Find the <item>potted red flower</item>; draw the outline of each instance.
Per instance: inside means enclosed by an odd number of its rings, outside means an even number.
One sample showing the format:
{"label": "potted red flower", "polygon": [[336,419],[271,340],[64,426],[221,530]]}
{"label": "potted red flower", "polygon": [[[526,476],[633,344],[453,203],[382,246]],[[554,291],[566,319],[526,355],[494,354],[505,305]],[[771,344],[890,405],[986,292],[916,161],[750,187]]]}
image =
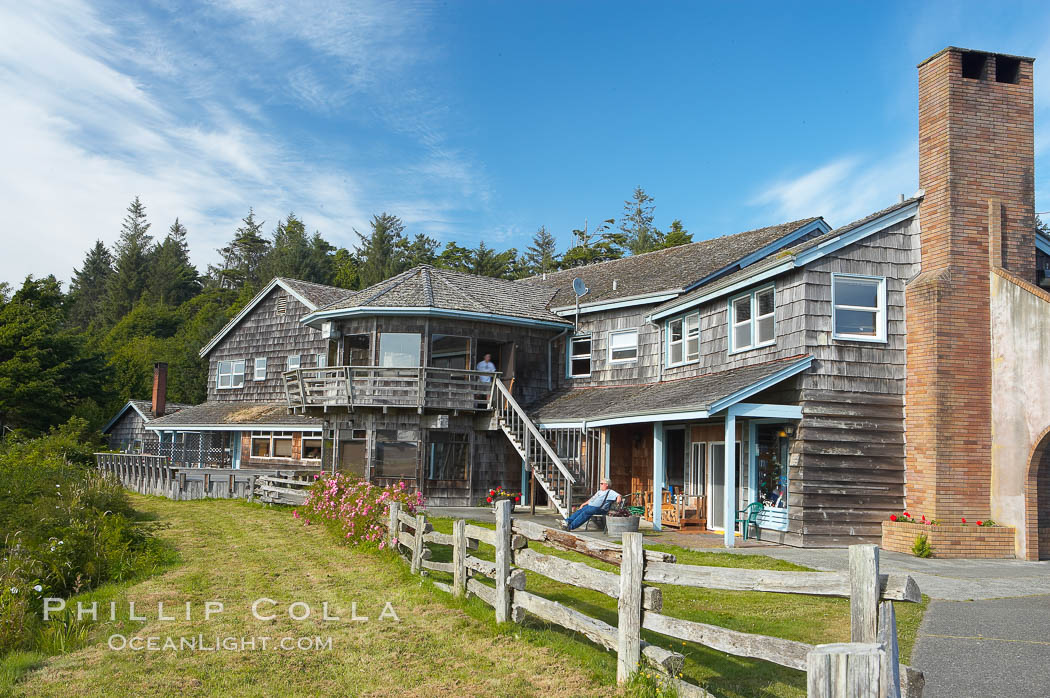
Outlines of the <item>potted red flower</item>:
{"label": "potted red flower", "polygon": [[496,503],[502,500],[510,500],[513,506],[520,502],[521,497],[521,493],[512,491],[506,490],[500,486],[498,486],[489,490],[485,498],[485,504],[489,504],[494,507]]}

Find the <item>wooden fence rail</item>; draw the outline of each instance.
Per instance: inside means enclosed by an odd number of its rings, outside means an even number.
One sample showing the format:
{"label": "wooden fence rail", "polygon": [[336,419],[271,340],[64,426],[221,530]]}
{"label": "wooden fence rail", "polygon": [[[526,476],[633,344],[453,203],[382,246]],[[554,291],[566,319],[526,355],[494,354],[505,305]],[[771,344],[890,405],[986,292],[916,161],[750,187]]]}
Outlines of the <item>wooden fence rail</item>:
{"label": "wooden fence rail", "polygon": [[[527,613],[581,634],[617,655],[617,681],[622,684],[643,662],[662,675],[684,696],[711,696],[707,691],[677,678],[684,656],[641,640],[642,629],[737,656],[759,659],[806,672],[810,696],[840,698],[856,696],[921,698],[924,682],[921,672],[899,664],[895,616],[892,601],[918,602],[922,598],[914,579],[902,575],[879,575],[877,545],[852,546],[849,551],[850,573],[790,572],[711,567],[677,564],[673,555],[643,549],[641,533],[624,534],[622,546],[552,529],[528,520],[512,519],[510,501],[497,503],[495,531],[456,519],[451,535],[433,531],[424,514],[410,515],[393,502],[389,511],[388,543],[405,557],[414,573],[437,571],[452,575],[452,585],[434,581],[436,587],[457,596],[474,595],[493,608],[498,622],[521,622]],[[662,590],[647,583],[718,589],[845,597],[851,599],[851,643],[816,645],[733,630],[664,615]],[[615,627],[567,606],[526,590],[526,570],[565,584],[593,590],[617,599],[618,621]],[[620,566],[619,575],[528,548],[529,540],[576,552]],[[435,562],[428,544],[452,547],[451,562]],[[468,553],[482,543],[495,547],[495,561],[482,560]],[[492,580],[493,586],[479,581],[483,577]]]}

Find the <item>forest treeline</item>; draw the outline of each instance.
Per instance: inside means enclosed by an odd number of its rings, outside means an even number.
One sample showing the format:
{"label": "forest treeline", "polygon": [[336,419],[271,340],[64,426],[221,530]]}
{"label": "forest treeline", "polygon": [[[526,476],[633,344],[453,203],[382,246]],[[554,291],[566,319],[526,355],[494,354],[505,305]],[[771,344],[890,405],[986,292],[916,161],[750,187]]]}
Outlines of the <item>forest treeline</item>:
{"label": "forest treeline", "polygon": [[425,233],[409,231],[397,215],[375,214],[353,249],[333,246],[317,231],[309,233],[305,222],[291,212],[268,233],[251,208],[220,253],[218,262],[201,271],[191,263],[187,228],[177,217],[160,237],[148,219],[145,205],[137,196],[128,207],[116,243],[110,248],[100,239],[89,248],[66,290],[54,275],[26,278],[19,289],[0,283],[0,433],[36,435],[77,415],[98,429],[129,399],[150,396],[154,361],[169,363],[168,401],[195,404],[205,400],[208,364],[197,355],[201,347],[276,275],[359,290],[423,263],[477,275],[514,279],[580,266],[693,242],[678,219],[664,232],[654,226],[654,200],[639,186],[625,203],[621,217],[572,231],[571,244],[560,253],[553,233],[540,226],[527,249],[498,250],[482,242],[470,249],[450,240],[443,245]]}

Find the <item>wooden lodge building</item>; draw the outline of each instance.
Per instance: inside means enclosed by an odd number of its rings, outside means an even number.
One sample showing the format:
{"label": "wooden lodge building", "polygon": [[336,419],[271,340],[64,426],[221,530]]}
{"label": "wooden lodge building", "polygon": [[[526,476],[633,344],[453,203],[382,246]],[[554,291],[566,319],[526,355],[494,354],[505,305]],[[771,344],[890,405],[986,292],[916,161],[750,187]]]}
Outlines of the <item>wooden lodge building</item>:
{"label": "wooden lodge building", "polygon": [[[614,489],[649,501],[654,527],[689,524],[722,532],[732,546],[737,511],[755,503],[763,538],[811,547],[880,539],[882,522],[906,506],[931,518],[985,517],[1016,528],[1018,557],[1050,557],[1050,240],[1035,231],[1032,59],[948,48],[920,65],[920,190],[916,195],[840,228],[815,217],[518,281],[493,279],[422,266],[357,292],[276,278],[200,351],[211,363],[207,402],[148,420],[158,452],[204,459],[205,450],[233,468],[292,466],[341,469],[379,483],[409,480],[434,504],[474,505],[494,486],[523,491],[566,514],[608,476]],[[491,355],[496,373],[476,370],[484,355]],[[579,278],[589,291],[577,300],[572,281]]]}

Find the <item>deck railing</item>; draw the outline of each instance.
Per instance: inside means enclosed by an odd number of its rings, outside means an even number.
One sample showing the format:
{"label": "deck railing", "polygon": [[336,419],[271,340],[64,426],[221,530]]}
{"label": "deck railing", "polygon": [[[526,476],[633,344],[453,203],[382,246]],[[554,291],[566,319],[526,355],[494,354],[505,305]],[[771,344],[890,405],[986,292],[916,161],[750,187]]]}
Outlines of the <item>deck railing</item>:
{"label": "deck railing", "polygon": [[319,368],[302,368],[284,372],[284,378],[287,401],[290,408],[328,407],[402,407],[422,409],[442,409],[460,411],[482,411],[490,409],[493,389],[493,380],[499,373],[427,367],[334,366]]}

